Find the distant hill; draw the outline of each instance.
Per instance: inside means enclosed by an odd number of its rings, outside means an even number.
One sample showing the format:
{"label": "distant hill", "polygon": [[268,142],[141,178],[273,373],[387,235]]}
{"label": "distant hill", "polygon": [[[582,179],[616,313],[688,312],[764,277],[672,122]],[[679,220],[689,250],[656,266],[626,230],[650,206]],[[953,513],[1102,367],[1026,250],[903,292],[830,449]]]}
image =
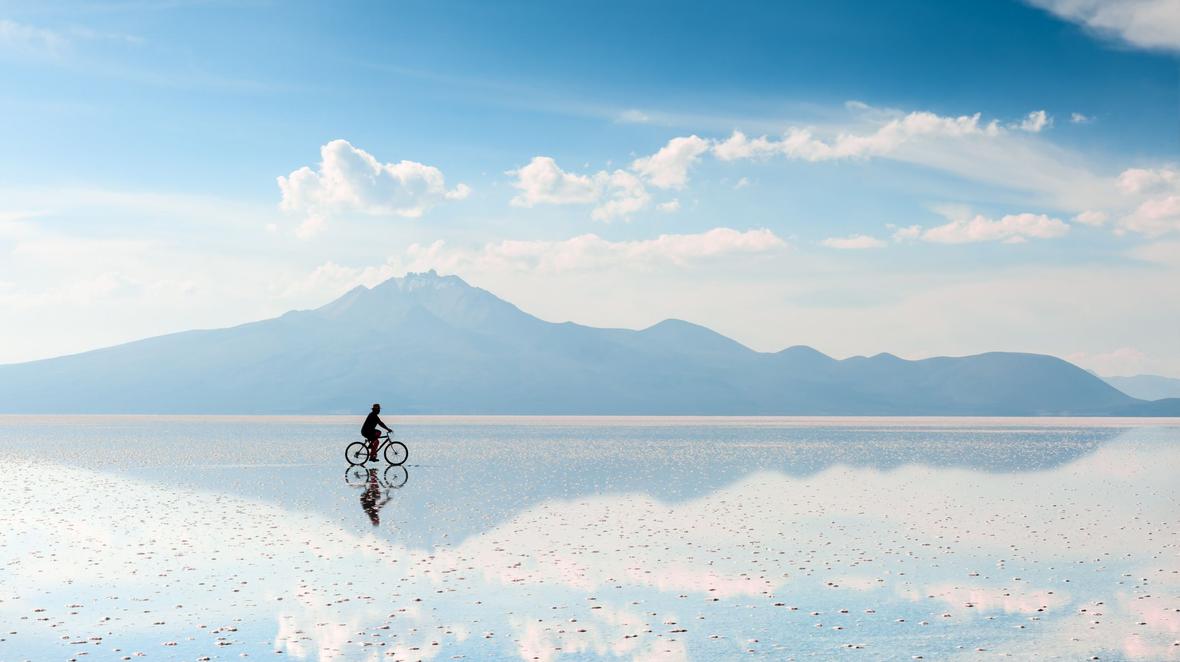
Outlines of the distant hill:
{"label": "distant hill", "polygon": [[1108,383],[1125,393],[1133,397],[1146,400],[1156,400],[1168,398],[1180,398],[1180,379],[1166,377],[1154,375],[1135,375],[1137,376],[1107,377],[1102,378]]}
{"label": "distant hill", "polygon": [[570,323],[547,323],[454,276],[441,277],[432,272],[391,279],[372,288],[358,287],[323,307],[225,329],[181,332],[60,358],[0,366],[0,411],[26,413],[327,413],[364,411],[368,402],[381,401],[390,413],[572,414],[995,415],[1180,415],[1180,400],[1148,402],[1127,395],[1076,366],[1052,356],[1000,352],[909,361],[889,354],[836,360],[808,347],[792,347],[776,353],[759,353],[704,327],[670,319],[643,330],[601,329]]}

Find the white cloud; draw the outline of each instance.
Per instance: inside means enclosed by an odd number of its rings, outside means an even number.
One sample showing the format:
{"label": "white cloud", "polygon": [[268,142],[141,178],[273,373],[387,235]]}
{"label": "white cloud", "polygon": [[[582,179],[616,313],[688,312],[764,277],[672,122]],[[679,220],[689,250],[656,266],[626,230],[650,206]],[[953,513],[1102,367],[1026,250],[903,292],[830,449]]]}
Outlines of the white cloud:
{"label": "white cloud", "polygon": [[[649,186],[668,189],[685,188],[690,171],[707,153],[724,162],[779,157],[810,162],[886,158],[943,171],[975,181],[1041,194],[1041,204],[1075,212],[1111,205],[1119,197],[1109,178],[1091,173],[1078,157],[1035,136],[1053,123],[1045,110],[1034,111],[1007,130],[996,120],[985,121],[980,113],[947,117],[926,111],[904,113],[890,109],[878,109],[854,102],[847,106],[858,114],[858,124],[849,127],[817,129],[791,126],[779,137],[764,136],[751,137],[737,129],[722,141],[692,135],[674,138],[654,154],[634,160],[629,168]],[[595,203],[610,196],[604,191],[612,174],[604,171],[589,176],[564,172],[548,157],[536,157],[530,165],[509,173],[519,177],[514,185],[524,192],[513,198],[513,205]],[[637,188],[632,188],[622,209],[640,209],[645,206]],[[625,216],[623,212],[601,210],[597,217]],[[743,176],[735,187],[749,184]]]}
{"label": "white cloud", "polygon": [[1017,126],[1020,130],[1032,133],[1037,133],[1052,125],[1052,120],[1044,110],[1038,110],[1029,113]]}
{"label": "white cloud", "polygon": [[851,158],[866,158],[890,154],[906,143],[916,139],[933,137],[995,136],[1002,132],[997,123],[980,124],[981,115],[946,117],[927,112],[912,112],[904,116],[890,120],[871,132],[862,134],[842,133],[827,142],[814,136],[812,130],[794,127],[789,129],[780,140],[764,136],[750,140],[743,132],[736,131],[726,140],[717,144],[713,151],[719,159],[727,161],[782,155],[794,159],[817,161]]}
{"label": "white cloud", "polygon": [[653,155],[635,160],[630,167],[654,187],[666,189],[682,189],[686,185],[688,171],[711,146],[711,142],[694,135],[674,138]]}
{"label": "white cloud", "polygon": [[517,179],[512,185],[520,191],[511,201],[514,206],[531,207],[540,204],[596,204],[592,217],[596,220],[608,221],[617,218],[625,218],[647,207],[650,202],[650,195],[638,177],[624,170],[600,171],[592,175],[580,175],[562,170],[551,157],[536,156],[527,165],[508,173]]}
{"label": "white cloud", "polygon": [[637,109],[628,109],[621,112],[617,117],[617,121],[623,123],[646,123],[652,120],[649,115]]}
{"label": "white cloud", "polygon": [[1180,232],[1180,171],[1167,167],[1153,169],[1133,168],[1123,171],[1117,179],[1117,188],[1130,198],[1134,207],[1120,218],[1117,232],[1129,231],[1153,237],[1173,232]]}
{"label": "white cloud", "polygon": [[1069,226],[1060,220],[1041,214],[1022,213],[1013,215],[1007,215],[995,220],[978,215],[968,218],[955,219],[946,224],[925,230],[920,237],[925,241],[951,244],[990,241],[1002,241],[1008,243],[1020,243],[1029,238],[1044,239],[1060,237],[1068,232]]}
{"label": "white cloud", "polygon": [[1173,0],[1027,0],[1032,4],[1047,10],[1064,19],[1081,24],[1102,34],[1115,36],[1131,44],[1142,48],[1180,50],[1180,4]]}
{"label": "white cloud", "polygon": [[521,191],[510,201],[514,206],[530,207],[540,204],[587,204],[597,201],[599,194],[599,187],[594,177],[579,175],[563,171],[552,157],[536,156],[527,165],[507,173],[516,177],[513,186]]}
{"label": "white cloud", "polygon": [[1106,223],[1110,216],[1106,212],[1095,210],[1088,210],[1078,214],[1073,217],[1073,221],[1084,225],[1095,226],[1100,226]]}
{"label": "white cloud", "polygon": [[305,166],[277,179],[282,195],[281,210],[306,215],[308,220],[301,228],[304,234],[314,233],[327,219],[340,214],[355,213],[416,218],[439,202],[466,198],[471,190],[463,183],[450,190],[446,188],[444,175],[438,168],[407,160],[396,163],[382,163],[370,154],[338,138],[321,147],[321,162],[315,171]]}
{"label": "white cloud", "polygon": [[[859,123],[851,126],[817,128],[790,127],[779,137],[763,136],[751,137],[741,131],[734,131],[729,138],[715,142],[713,153],[721,161],[778,157],[811,162],[851,159],[885,158],[953,174],[972,181],[1038,194],[1042,205],[1075,212],[1107,205],[1118,196],[1108,177],[1095,174],[1088,169],[1083,158],[1048,142],[1038,134],[1004,128],[995,120],[985,121],[980,114],[945,116],[923,111],[904,113],[894,109],[858,108]],[[1040,115],[1034,113],[1031,128],[1038,124]]]}
{"label": "white cloud", "polygon": [[1076,124],[1082,124],[1092,122],[1093,118],[1079,112],[1072,112],[1070,118],[1070,122]]}
{"label": "white cloud", "polygon": [[1166,168],[1152,169],[1132,168],[1122,171],[1117,180],[1118,187],[1123,193],[1134,194],[1148,192],[1169,185],[1180,185],[1180,172]]}
{"label": "white cloud", "polygon": [[667,213],[672,213],[677,211],[682,207],[678,198],[670,201],[664,202],[657,205],[657,210]]}
{"label": "white cloud", "polygon": [[652,239],[621,241],[609,241],[595,234],[584,234],[564,240],[506,240],[489,243],[478,249],[451,249],[441,240],[428,245],[414,244],[408,247],[404,266],[407,270],[418,271],[433,268],[446,272],[461,271],[465,269],[556,272],[623,267],[647,268],[664,265],[686,266],[699,261],[769,253],[786,249],[787,243],[768,229],[741,231],[728,228],[716,228],[700,234],[664,234]]}
{"label": "white cloud", "polygon": [[60,33],[50,30],[31,26],[0,18],[0,48],[8,48],[22,52],[29,52],[57,54],[68,45],[68,40]]}
{"label": "white cloud", "polygon": [[1180,232],[1180,194],[1170,194],[1145,200],[1134,211],[1120,219],[1119,228],[1153,237],[1173,232]]}
{"label": "white cloud", "polygon": [[1104,376],[1126,376],[1142,374],[1148,358],[1145,353],[1137,349],[1129,347],[1121,347],[1108,352],[1096,353],[1078,352],[1065,356],[1066,360]]}
{"label": "white cloud", "polygon": [[650,202],[650,196],[643,184],[635,175],[622,170],[617,170],[604,178],[602,187],[604,198],[591,214],[594,220],[608,221],[618,218],[625,218],[647,207]]}
{"label": "white cloud", "polygon": [[910,240],[914,240],[920,238],[923,229],[921,225],[916,224],[904,227],[886,226],[893,230],[892,239],[898,242]]}
{"label": "white cloud", "polygon": [[886,242],[870,236],[861,234],[856,234],[845,238],[828,238],[823,240],[820,244],[832,248],[847,250],[877,248],[885,246]]}

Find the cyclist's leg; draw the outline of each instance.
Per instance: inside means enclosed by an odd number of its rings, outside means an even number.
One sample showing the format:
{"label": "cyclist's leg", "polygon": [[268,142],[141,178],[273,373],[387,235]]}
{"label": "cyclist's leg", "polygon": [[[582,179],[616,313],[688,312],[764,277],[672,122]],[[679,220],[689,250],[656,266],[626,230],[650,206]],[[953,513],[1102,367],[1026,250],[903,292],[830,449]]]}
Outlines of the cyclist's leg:
{"label": "cyclist's leg", "polygon": [[380,435],[375,431],[369,439],[369,461],[378,461],[378,453],[380,445]]}

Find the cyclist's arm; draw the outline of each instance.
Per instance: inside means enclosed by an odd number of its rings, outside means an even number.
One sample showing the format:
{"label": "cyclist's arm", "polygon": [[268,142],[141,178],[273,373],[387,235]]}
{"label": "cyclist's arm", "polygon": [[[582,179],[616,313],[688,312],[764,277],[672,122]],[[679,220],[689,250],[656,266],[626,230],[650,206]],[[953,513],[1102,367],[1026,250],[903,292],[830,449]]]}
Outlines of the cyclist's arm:
{"label": "cyclist's arm", "polygon": [[378,418],[377,420],[377,424],[381,426],[383,428],[388,432],[392,432],[392,428],[391,428]]}

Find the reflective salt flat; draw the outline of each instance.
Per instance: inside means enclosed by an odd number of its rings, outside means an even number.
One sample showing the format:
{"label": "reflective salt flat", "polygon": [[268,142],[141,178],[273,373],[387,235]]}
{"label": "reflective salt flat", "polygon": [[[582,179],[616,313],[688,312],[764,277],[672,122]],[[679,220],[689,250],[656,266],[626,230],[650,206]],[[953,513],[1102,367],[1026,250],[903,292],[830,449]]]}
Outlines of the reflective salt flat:
{"label": "reflective salt flat", "polygon": [[[301,659],[715,659],[749,655],[771,659],[1013,657],[1171,660],[1180,657],[1180,564],[1177,560],[1180,429],[1081,425],[981,427],[979,423],[900,426],[694,425],[433,421],[399,427],[414,453],[403,488],[347,483],[333,418],[296,422],[202,419],[181,424],[99,419],[69,430],[0,419],[0,522],[0,659],[219,659],[281,655]],[[72,441],[64,463],[41,463],[36,450],[64,437]],[[365,497],[387,500],[372,523]]]}

